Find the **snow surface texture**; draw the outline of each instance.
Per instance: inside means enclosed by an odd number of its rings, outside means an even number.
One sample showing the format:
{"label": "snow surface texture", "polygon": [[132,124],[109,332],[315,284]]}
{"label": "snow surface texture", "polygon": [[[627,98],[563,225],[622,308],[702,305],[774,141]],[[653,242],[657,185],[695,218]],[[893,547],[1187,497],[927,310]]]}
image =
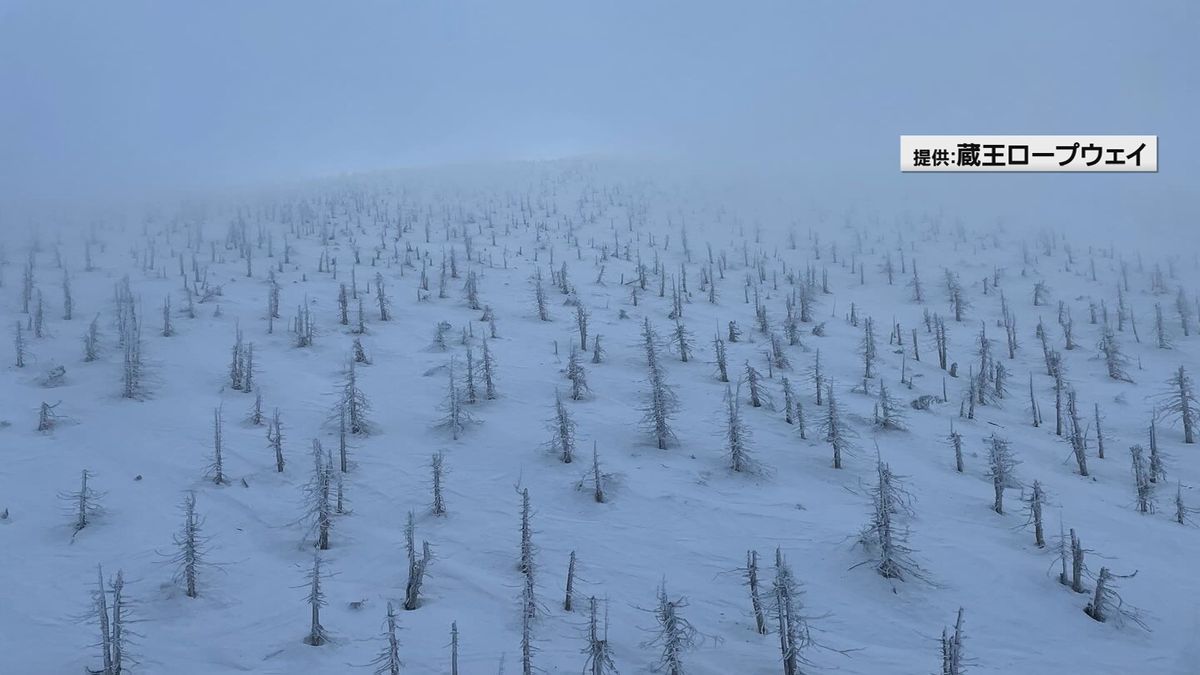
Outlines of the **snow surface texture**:
{"label": "snow surface texture", "polygon": [[[582,671],[587,596],[606,601],[609,646],[621,673],[648,673],[660,657],[653,640],[657,586],[688,601],[679,611],[699,632],[697,646],[682,656],[688,673],[783,673],[773,613],[759,636],[740,566],[757,549],[764,602],[770,599],[776,546],[790,562],[814,630],[806,673],[941,673],[941,634],[965,608],[965,656],[971,673],[1200,673],[1199,530],[1174,522],[1176,486],[1188,505],[1200,507],[1200,445],[1184,445],[1181,426],[1162,419],[1157,429],[1167,477],[1155,485],[1156,512],[1138,513],[1129,446],[1147,444],[1152,408],[1180,364],[1200,378],[1200,337],[1194,316],[1186,338],[1175,305],[1180,286],[1194,315],[1200,278],[1194,250],[1167,256],[1108,248],[1052,231],[1026,234],[917,215],[883,226],[854,215],[761,222],[702,190],[620,177],[588,163],[521,164],[476,172],[376,175],[122,218],[97,215],[92,225],[7,232],[0,318],[7,335],[20,322],[27,352],[21,369],[9,350],[0,386],[0,579],[0,640],[8,673],[77,673],[102,667],[92,600],[97,565],[126,579],[134,673],[346,673],[363,671],[387,641],[381,635],[387,602],[403,605],[407,575],[404,526],[408,510],[434,553],[418,609],[397,612],[403,673],[450,673],[450,623],[458,622],[461,673],[521,672],[520,486],[530,492],[539,617],[533,622],[534,665],[546,673]],[[303,515],[314,438],[337,454],[336,402],[356,334],[338,322],[337,292],[354,268],[367,319],[357,382],[370,403],[371,434],[352,437],[344,487],[350,513],[335,516],[324,561],[328,645],[308,646],[307,575],[314,549]],[[912,515],[898,518],[928,582],[882,578],[859,538],[870,517],[876,445],[913,496]],[[451,359],[463,386],[467,330],[478,370],[487,323],[464,300],[468,271],[496,319],[497,399],[465,406],[474,420],[455,441],[439,426]],[[726,444],[724,386],[714,375],[712,338],[737,320],[744,339],[726,344],[731,380],[750,363],[761,373],[774,405],[752,408],[743,382],[738,405],[760,473],[732,473]],[[678,399],[673,445],[661,451],[639,423],[647,384],[640,330],[647,316],[662,339],[659,362]],[[1039,316],[1062,358],[1086,428],[1089,477],[1080,476],[1065,435],[1055,436],[1053,387],[1035,331]],[[145,399],[123,399],[114,289],[126,275],[142,320]],[[286,468],[278,474],[265,429],[245,422],[256,396],[230,389],[229,364],[237,325],[254,348],[255,376],[266,414],[280,410]],[[214,567],[200,569],[198,598],[187,598],[170,561],[186,492],[194,491]],[[783,345],[791,370],[769,367],[770,339],[757,328],[754,297],[758,292],[773,332],[784,335],[785,299],[804,282],[811,264],[816,282],[814,321],[800,324],[801,345]],[[808,372],[817,349],[858,447],[834,470]],[[1007,397],[960,418],[982,322],[1009,379]],[[574,402],[565,373],[570,346],[579,342],[572,297],[583,304],[606,352],[600,364],[582,358],[591,394]],[[1102,565],[1121,575],[1120,594],[1145,622],[1095,621],[1084,613]],[[1059,584],[1056,542],[1061,520],[1088,548],[1084,594]],[[1018,463],[1002,515],[995,512],[985,439],[994,433],[1008,440]],[[73,537],[73,514],[56,493],[76,491],[81,469],[91,470],[104,512]],[[1103,302],[1133,382],[1110,379],[1088,308]],[[576,459],[567,465],[548,449],[556,389],[576,424]],[[36,338],[22,309],[22,274],[31,246],[46,332]],[[686,273],[682,319],[696,341],[687,364],[670,348],[672,293]],[[1036,548],[1020,502],[1037,479],[1044,488],[1047,547]],[[872,423],[880,378],[905,410],[908,430],[876,429]],[[944,316],[958,378],[941,371],[923,311]],[[226,486],[204,477],[212,455],[212,413],[223,405]],[[861,319],[873,317],[878,357],[870,395],[862,393]],[[808,440],[783,420],[781,380],[786,375],[805,409]],[[431,515],[430,457],[444,450],[446,517]],[[610,481],[606,503],[595,503],[585,481],[594,441]],[[957,273],[970,306],[956,323],[945,291],[945,269]],[[316,328],[312,347],[295,347],[294,318],[305,301]],[[1009,359],[1000,312],[1002,290],[1015,317],[1019,349]],[[561,608],[570,552],[579,558],[575,612]],[[96,315],[101,335],[99,359],[84,363],[81,338]],[[222,289],[187,319],[185,286]],[[280,284],[280,314],[268,335],[268,270]],[[531,277],[542,270],[550,321],[538,320]],[[959,475],[946,437],[952,424],[963,435],[965,472]],[[1172,349],[1156,348],[1154,303],[1161,303]],[[1065,350],[1059,302],[1071,311],[1077,349]],[[379,321],[375,273],[385,280],[392,320]],[[459,272],[439,298],[439,271],[453,251]],[[63,320],[62,270],[70,274],[75,318]],[[1123,265],[1131,315],[1115,330]],[[1097,458],[1093,404],[1100,406],[1107,458]],[[41,402],[55,404],[53,430],[36,431]],[[1044,424],[1032,427],[1028,390],[1030,373]],[[161,336],[161,303],[170,297],[174,335]],[[631,302],[639,256],[647,271],[646,290]],[[916,261],[926,302],[915,302],[908,284]],[[710,269],[717,278],[713,305],[700,277]],[[433,346],[436,324],[448,322],[445,350]],[[937,398],[927,411],[908,405],[921,394]],[[1045,281],[1046,304],[1033,306],[1033,288]],[[56,387],[43,380],[59,364],[66,373]],[[571,297],[552,278],[565,265]],[[911,329],[917,329],[921,361],[914,360]],[[326,254],[337,271],[317,271]],[[1153,293],[1156,268],[1167,286]],[[898,322],[904,344],[888,340]],[[87,240],[95,269],[84,270]],[[430,290],[418,290],[424,264]]]}

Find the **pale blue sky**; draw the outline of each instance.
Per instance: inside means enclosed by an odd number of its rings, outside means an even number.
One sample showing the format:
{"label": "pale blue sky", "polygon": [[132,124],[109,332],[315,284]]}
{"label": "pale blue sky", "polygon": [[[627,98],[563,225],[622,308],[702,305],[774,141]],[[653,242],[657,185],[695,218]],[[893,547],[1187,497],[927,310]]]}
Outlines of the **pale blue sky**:
{"label": "pale blue sky", "polygon": [[[1072,204],[1110,218],[1156,208],[1168,219],[1198,216],[1194,186],[1200,176],[1200,76],[1200,13],[1194,0],[1151,2],[562,2],[314,2],[307,0],[110,1],[0,0],[0,195],[141,191],[154,187],[234,184],[393,166],[488,158],[547,157],[591,152],[695,157],[704,163],[771,168],[826,194],[869,194],[886,205],[887,198],[1020,201],[1071,211]],[[942,176],[898,174],[897,146],[900,133],[1158,133],[1161,171],[1155,176]]]}

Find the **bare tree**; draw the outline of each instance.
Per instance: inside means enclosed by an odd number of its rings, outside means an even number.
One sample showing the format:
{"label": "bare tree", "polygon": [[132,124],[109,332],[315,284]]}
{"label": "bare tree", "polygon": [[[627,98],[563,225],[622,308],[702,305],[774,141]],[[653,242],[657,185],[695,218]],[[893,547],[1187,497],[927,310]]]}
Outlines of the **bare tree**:
{"label": "bare tree", "polygon": [[649,390],[646,394],[642,409],[643,415],[642,424],[653,436],[659,449],[666,449],[675,437],[671,427],[671,420],[677,408],[677,400],[673,391],[666,381],[657,353],[657,337],[647,317],[644,322],[642,335],[648,370],[647,382]]}
{"label": "bare tree", "polygon": [[430,544],[423,540],[419,556],[415,544],[415,528],[413,512],[409,511],[405,532],[406,546],[408,558],[408,581],[406,587],[404,609],[409,611],[417,609],[420,605],[420,591],[428,565],[432,559]]}
{"label": "bare tree", "polygon": [[551,452],[563,462],[568,464],[572,462],[575,448],[575,433],[576,425],[569,412],[564,404],[560,393],[556,389],[555,396],[555,410],[554,415],[548,425],[552,433],[551,438],[547,445]]}
{"label": "bare tree", "polygon": [[1136,493],[1138,511],[1142,513],[1151,513],[1155,511],[1154,485],[1150,480],[1150,473],[1144,455],[1142,446],[1136,444],[1130,447],[1132,475],[1133,475]]}
{"label": "bare tree", "polygon": [[942,668],[942,675],[963,675],[965,671],[965,663],[963,645],[963,609],[959,607],[953,633],[949,633],[945,628],[941,636]]}
{"label": "bare tree", "polygon": [[384,629],[383,634],[386,644],[370,665],[375,666],[374,675],[399,675],[403,664],[399,656],[399,642],[397,636],[396,614],[392,603],[388,602]]}
{"label": "bare tree", "polygon": [[696,647],[698,632],[687,619],[679,612],[688,605],[685,597],[672,598],[667,594],[665,580],[660,585],[657,595],[657,606],[654,611],[658,626],[652,639],[646,642],[644,646],[658,648],[660,655],[658,660],[652,668],[653,672],[669,675],[684,675],[684,654]]}
{"label": "bare tree", "polygon": [[1045,548],[1043,521],[1043,508],[1046,502],[1045,492],[1039,481],[1034,480],[1030,495],[1025,500],[1028,517],[1025,524],[1034,526],[1035,545],[1040,548]]}
{"label": "bare tree", "polygon": [[213,448],[212,459],[207,469],[207,476],[214,484],[221,485],[229,483],[225,474],[223,456],[224,452],[222,406],[218,405],[214,410],[213,423]]}
{"label": "bare tree", "polygon": [[830,444],[833,451],[833,467],[841,470],[843,455],[854,449],[854,439],[857,433],[844,421],[840,407],[836,401],[832,384],[827,387],[827,399],[826,412],[821,430],[826,442]]}
{"label": "bare tree", "polygon": [[321,585],[325,576],[322,571],[322,561],[319,549],[314,553],[312,566],[307,576],[308,581],[306,585],[308,589],[306,600],[310,606],[311,617],[309,634],[304,639],[305,644],[313,646],[320,646],[329,642],[329,635],[320,621],[320,608],[326,605],[325,595]]}
{"label": "bare tree", "polygon": [[608,637],[608,626],[607,609],[602,622],[599,617],[596,598],[592,596],[588,600],[589,617],[586,632],[587,645],[582,651],[586,656],[583,672],[587,675],[616,675],[617,671]]}
{"label": "bare tree", "polygon": [[206,564],[204,560],[207,538],[200,534],[204,521],[195,513],[195,495],[189,491],[183,503],[184,521],[180,530],[174,537],[174,543],[179,550],[171,560],[177,569],[175,581],[184,585],[186,597],[198,598],[198,575],[200,568]]}
{"label": "bare tree", "polygon": [[1164,417],[1169,420],[1177,420],[1182,423],[1184,434],[1184,443],[1189,444],[1196,443],[1196,428],[1200,421],[1200,404],[1198,404],[1192,379],[1182,364],[1167,382],[1169,389],[1158,396],[1162,402],[1160,409]]}
{"label": "bare tree", "polygon": [[432,477],[432,497],[431,512],[436,516],[445,516],[447,513],[444,496],[443,482],[445,474],[444,453],[440,450],[432,455],[431,463]]}
{"label": "bare tree", "polygon": [[100,501],[104,494],[89,487],[89,480],[93,474],[84,468],[81,472],[80,488],[76,491],[59,493],[59,498],[66,503],[73,520],[72,525],[72,538],[91,523],[102,511]]}
{"label": "bare tree", "polygon": [[994,497],[993,510],[999,514],[1003,514],[1003,500],[1005,487],[1014,486],[1016,482],[1014,471],[1018,463],[1012,453],[1007,440],[1000,437],[993,433],[987,440],[989,464],[988,476],[992,481],[994,489]]}
{"label": "bare tree", "polygon": [[750,436],[750,430],[741,419],[737,397],[727,385],[725,395],[727,413],[725,434],[726,446],[731,470],[735,472],[752,472],[758,469],[757,462],[752,458],[749,446]]}

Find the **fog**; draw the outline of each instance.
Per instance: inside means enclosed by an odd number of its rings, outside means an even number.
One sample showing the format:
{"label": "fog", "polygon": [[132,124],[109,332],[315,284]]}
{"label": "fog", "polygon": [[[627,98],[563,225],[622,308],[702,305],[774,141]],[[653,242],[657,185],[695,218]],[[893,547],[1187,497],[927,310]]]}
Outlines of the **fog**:
{"label": "fog", "polygon": [[[894,209],[951,207],[969,217],[1000,216],[1118,229],[1135,222],[1160,232],[1185,233],[1199,216],[1194,187],[1200,175],[1200,131],[1197,120],[1200,13],[1194,2],[855,3],[851,2],[311,2],[306,0],[85,2],[0,0],[0,202],[125,196],[263,183],[367,170],[457,162],[589,155],[660,158],[828,200],[834,209],[860,203],[885,214]],[[1158,134],[1161,168],[1157,174],[905,175],[897,169],[898,136],[903,133]]]}

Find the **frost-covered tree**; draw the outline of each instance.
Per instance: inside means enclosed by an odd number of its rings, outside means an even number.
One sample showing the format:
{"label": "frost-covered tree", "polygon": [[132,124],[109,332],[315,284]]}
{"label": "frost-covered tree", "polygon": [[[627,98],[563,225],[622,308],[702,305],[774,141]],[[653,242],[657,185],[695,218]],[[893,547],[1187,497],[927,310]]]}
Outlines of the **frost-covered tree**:
{"label": "frost-covered tree", "polygon": [[93,606],[100,630],[100,645],[102,653],[102,660],[103,666],[97,675],[114,675],[113,645],[107,596],[102,569],[98,565],[98,582],[96,590],[92,591],[93,599]]}
{"label": "frost-covered tree", "polygon": [[414,515],[410,510],[405,529],[405,535],[408,560],[408,581],[406,587],[404,609],[409,611],[417,609],[420,605],[420,596],[421,588],[427,568],[432,558],[430,544],[426,541],[422,542],[421,550],[419,555],[415,543],[415,532]]}
{"label": "frost-covered tree", "polygon": [[556,389],[554,415],[548,424],[551,434],[551,438],[547,444],[548,449],[564,463],[572,463],[575,447],[575,433],[576,425],[564,403],[560,394]]}
{"label": "frost-covered tree", "polygon": [[886,579],[906,580],[910,578],[924,579],[924,572],[912,557],[912,550],[907,546],[908,530],[898,520],[911,514],[911,497],[904,486],[902,477],[896,476],[880,458],[876,461],[876,481],[869,491],[871,502],[870,519],[860,535],[860,542],[872,557],[860,564],[870,564],[875,571]]}
{"label": "frost-covered tree", "polygon": [[875,370],[874,366],[877,355],[877,350],[872,317],[866,317],[863,322],[863,334],[859,347],[859,352],[863,360],[863,372],[862,376],[864,393],[869,393],[868,382],[875,377]]}
{"label": "frost-covered tree", "polygon": [[382,273],[377,273],[375,277],[375,283],[376,297],[379,313],[379,318],[381,322],[386,322],[390,320],[390,301],[386,293],[385,286],[385,282]]}
{"label": "frost-covered tree", "polygon": [[532,281],[534,288],[534,297],[538,318],[542,321],[549,321],[550,319],[548,311],[547,300],[540,266],[536,271]]}
{"label": "frost-covered tree", "polygon": [[1149,428],[1149,481],[1152,483],[1165,479],[1166,475],[1163,459],[1158,447],[1157,438],[1156,422],[1157,412],[1155,411],[1151,416]]}
{"label": "frost-covered tree", "polygon": [[210,463],[207,468],[206,476],[216,485],[222,485],[229,482],[225,474],[223,457],[224,451],[222,406],[218,406],[214,409],[213,422],[213,449]]}
{"label": "frost-covered tree", "polygon": [[1153,513],[1156,507],[1154,495],[1154,485],[1150,479],[1150,471],[1145,458],[1144,451],[1141,445],[1136,444],[1130,447],[1132,473],[1134,481],[1138,511],[1142,513]]}
{"label": "frost-covered tree", "polygon": [[607,500],[607,488],[612,479],[611,475],[603,472],[600,465],[596,441],[593,441],[593,448],[591,468],[577,484],[578,490],[590,489],[595,502],[604,504]]}
{"label": "frost-covered tree", "polygon": [[963,675],[965,671],[965,661],[963,645],[964,640],[963,627],[963,608],[959,607],[953,632],[951,634],[947,629],[943,630],[941,638],[942,675]]}
{"label": "frost-covered tree", "polygon": [[482,363],[482,373],[484,382],[485,396],[486,400],[493,400],[497,398],[495,375],[496,364],[488,346],[488,340],[484,339],[482,343],[483,348]]}
{"label": "frost-covered tree", "polygon": [[142,354],[141,326],[140,321],[132,312],[132,298],[128,304],[130,314],[126,321],[122,335],[123,357],[122,382],[122,397],[129,399],[142,399],[146,393],[143,379],[144,369]]}
{"label": "frost-covered tree", "polygon": [[444,482],[445,472],[444,453],[440,450],[432,455],[431,462],[432,484],[431,482],[432,494],[431,513],[436,516],[445,516],[447,512],[444,495]]}
{"label": "frost-covered tree", "polygon": [[781,550],[777,547],[775,555],[775,575],[772,587],[772,605],[776,621],[776,627],[779,638],[784,675],[801,675],[801,666],[811,665],[804,652],[815,644],[811,636],[808,617],[803,614],[802,592],[799,581],[795,578]]}
{"label": "frost-covered tree", "polygon": [[1198,403],[1193,382],[1182,364],[1167,382],[1169,388],[1158,396],[1161,400],[1160,409],[1164,417],[1169,420],[1177,420],[1182,424],[1184,435],[1184,443],[1189,444],[1196,443],[1197,427],[1200,423],[1200,403]]}
{"label": "frost-covered tree", "polygon": [[745,381],[748,387],[749,400],[752,407],[763,407],[767,402],[767,395],[763,388],[762,377],[760,373],[747,361],[744,368],[744,375]]}
{"label": "frost-covered tree", "polygon": [[675,327],[672,332],[671,343],[678,354],[682,362],[688,362],[693,350],[693,341],[691,334],[682,321],[678,316],[675,320]]}
{"label": "frost-covered tree", "polygon": [[189,492],[183,503],[184,522],[178,533],[174,537],[174,543],[178,550],[171,560],[176,567],[175,582],[183,584],[186,596],[192,598],[198,597],[198,572],[206,564],[204,559],[206,551],[207,538],[201,534],[203,519],[196,514],[194,493]]}
{"label": "frost-covered tree", "polygon": [[566,372],[566,377],[571,383],[571,393],[570,398],[577,401],[585,398],[586,394],[590,391],[587,383],[586,372],[581,362],[579,351],[572,345],[568,361]]}
{"label": "frost-covered tree", "polygon": [[953,424],[953,420],[951,420],[950,427],[950,432],[947,437],[947,441],[951,446],[954,452],[955,459],[956,471],[960,473],[964,473],[963,444],[963,440],[962,435],[955,430]]}
{"label": "frost-covered tree", "polygon": [[[129,614],[130,604],[125,595],[125,583],[122,569],[118,571],[116,577],[105,587],[102,569],[98,567],[99,586],[93,593],[93,608],[97,616],[101,634],[102,669],[94,672],[100,675],[121,675],[129,672],[129,666],[137,665],[130,652],[132,632],[126,626],[131,621]],[[108,599],[111,595],[111,605]]]}
{"label": "frost-covered tree", "polygon": [[459,436],[464,432],[468,424],[472,423],[474,419],[463,403],[463,396],[454,373],[454,359],[452,358],[447,368],[448,377],[446,393],[441,404],[443,415],[438,425],[441,428],[449,430],[453,440],[458,440]]}
{"label": "frost-covered tree", "polygon": [[525,593],[523,597],[525,604],[524,613],[532,618],[537,612],[537,605],[534,590],[534,578],[536,569],[535,558],[535,549],[532,538],[532,513],[528,489],[523,487],[520,491],[521,499],[519,560],[518,568],[522,575],[524,580]]}
{"label": "frost-covered tree", "polygon": [[1085,613],[1098,622],[1105,622],[1111,619],[1121,624],[1127,620],[1132,622],[1142,629],[1148,629],[1142,618],[1141,611],[1125,603],[1123,599],[1118,592],[1115,580],[1132,578],[1136,575],[1136,571],[1128,575],[1118,575],[1111,572],[1108,567],[1102,566],[1096,580],[1096,584],[1091,602],[1084,609]]}
{"label": "frost-covered tree", "polygon": [[757,464],[751,456],[749,444],[750,440],[750,432],[748,426],[741,420],[737,397],[726,385],[725,399],[727,411],[725,437],[730,469],[735,472],[747,472],[757,470]]}
{"label": "frost-covered tree", "polygon": [[1070,426],[1069,439],[1080,475],[1089,476],[1087,465],[1086,448],[1086,441],[1087,431],[1078,413],[1076,392],[1072,389],[1067,396],[1067,409]]}
{"label": "frost-covered tree", "polygon": [[751,601],[751,605],[756,625],[756,632],[761,635],[765,635],[769,633],[764,610],[764,604],[761,598],[760,589],[758,558],[758,551],[748,550],[746,566],[740,571],[744,574]]}
{"label": "frost-covered tree", "polygon": [[312,473],[304,489],[306,513],[305,519],[309,525],[308,535],[318,550],[326,550],[330,548],[330,535],[333,523],[333,501],[335,486],[334,471],[324,452],[318,439],[314,439],[312,448],[313,466]]}
{"label": "frost-covered tree", "polygon": [[[716,361],[716,376],[719,381],[728,383],[729,381],[725,343],[717,333],[714,338],[713,344]],[[19,321],[18,323],[18,332],[19,330]]]}
{"label": "frost-covered tree", "polygon": [[1026,505],[1027,518],[1026,525],[1030,525],[1034,528],[1035,545],[1040,548],[1045,548],[1043,520],[1043,508],[1046,502],[1045,492],[1039,481],[1034,480],[1030,495],[1023,500]]}
{"label": "frost-covered tree", "polygon": [[375,666],[374,675],[400,675],[403,664],[399,655],[399,643],[397,635],[397,628],[396,613],[392,603],[388,601],[386,611],[385,626],[383,632],[383,637],[386,643],[370,665]]}
{"label": "frost-covered tree", "polygon": [[890,430],[906,430],[907,426],[902,406],[897,399],[892,396],[882,378],[879,381],[879,392],[875,407],[875,413],[874,422],[877,427]]}
{"label": "frost-covered tree", "polygon": [[1105,325],[1102,330],[1102,335],[1098,347],[1104,359],[1109,378],[1120,381],[1133,382],[1127,371],[1128,358],[1123,352],[1110,325]]}
{"label": "frost-covered tree", "polygon": [[359,386],[355,361],[350,359],[345,374],[345,379],[340,389],[338,402],[333,414],[336,417],[345,416],[348,431],[353,435],[364,436],[370,433],[372,425],[368,417],[371,408],[371,404]]}
{"label": "frost-covered tree", "polygon": [[93,474],[85,469],[81,471],[80,488],[76,491],[59,493],[59,499],[63,501],[72,518],[72,538],[91,523],[102,511],[100,500],[104,494],[91,488],[89,482]]}
{"label": "frost-covered tree", "polygon": [[810,380],[814,385],[815,399],[816,405],[822,406],[822,396],[826,387],[826,383],[822,366],[820,349],[816,349],[813,364],[808,373]]}
{"label": "frost-covered tree", "polygon": [[84,362],[90,362],[94,361],[98,358],[99,346],[99,328],[98,324],[99,318],[97,315],[90,323],[83,339],[84,345]]}
{"label": "frost-covered tree", "polygon": [[642,424],[652,434],[659,449],[666,449],[675,437],[671,427],[671,421],[678,405],[674,392],[666,382],[662,367],[659,361],[657,344],[658,339],[647,317],[642,330],[643,344],[648,367],[647,383],[649,391],[645,395],[642,409],[643,415]]}
{"label": "frost-covered tree", "polygon": [[1155,303],[1155,326],[1156,344],[1159,349],[1170,349],[1172,345],[1170,338],[1167,333],[1163,316],[1162,308],[1160,303]]}
{"label": "frost-covered tree", "polygon": [[843,418],[842,411],[834,396],[833,384],[829,384],[827,388],[827,404],[821,430],[826,442],[830,444],[833,451],[833,468],[838,469],[842,468],[843,455],[853,450],[856,433],[853,429]]}
{"label": "frost-covered tree", "polygon": [[273,451],[275,462],[277,472],[282,473],[284,469],[285,463],[283,452],[283,438],[280,411],[275,407],[272,418],[267,430],[267,437],[268,443]]}
{"label": "frost-covered tree", "polygon": [[476,370],[473,350],[469,342],[466,347],[466,366],[464,376],[464,386],[463,399],[464,403],[473,405],[478,402],[478,394],[476,384]]}
{"label": "frost-covered tree", "polygon": [[320,646],[329,642],[329,635],[320,620],[320,608],[326,605],[325,594],[321,584],[325,577],[322,571],[322,558],[319,550],[314,553],[312,566],[307,575],[308,581],[306,585],[308,589],[306,600],[310,607],[311,615],[309,634],[304,638],[304,643],[313,646]]}
{"label": "frost-covered tree", "polygon": [[1192,321],[1192,309],[1188,301],[1184,288],[1180,286],[1177,293],[1175,302],[1177,314],[1180,322],[1184,337],[1190,336],[1190,328]]}
{"label": "frost-covered tree", "polygon": [[579,348],[582,351],[587,351],[587,345],[589,318],[589,314],[581,302],[576,305],[576,325],[580,339]]}
{"label": "frost-covered tree", "polygon": [[698,632],[687,619],[682,616],[681,610],[687,607],[687,600],[683,597],[671,598],[667,593],[665,579],[659,586],[657,597],[657,606],[654,611],[658,625],[652,638],[643,645],[648,648],[656,648],[659,652],[659,659],[652,668],[653,672],[669,675],[684,675],[684,655],[696,647]]}
{"label": "frost-covered tree", "polygon": [[613,657],[613,651],[608,638],[608,625],[607,608],[603,620],[599,617],[598,602],[595,596],[590,596],[588,603],[589,618],[586,633],[587,643],[582,652],[586,657],[583,673],[587,675],[617,675],[617,671]]}
{"label": "frost-covered tree", "polygon": [[963,321],[965,310],[970,306],[964,296],[964,292],[957,274],[946,268],[945,273],[945,285],[950,307],[954,314],[955,321],[959,322]]}
{"label": "frost-covered tree", "polygon": [[993,510],[999,514],[1003,514],[1003,500],[1005,488],[1016,485],[1015,469],[1018,463],[1013,455],[1008,441],[992,433],[987,440],[988,460],[988,476],[993,483],[994,495]]}

